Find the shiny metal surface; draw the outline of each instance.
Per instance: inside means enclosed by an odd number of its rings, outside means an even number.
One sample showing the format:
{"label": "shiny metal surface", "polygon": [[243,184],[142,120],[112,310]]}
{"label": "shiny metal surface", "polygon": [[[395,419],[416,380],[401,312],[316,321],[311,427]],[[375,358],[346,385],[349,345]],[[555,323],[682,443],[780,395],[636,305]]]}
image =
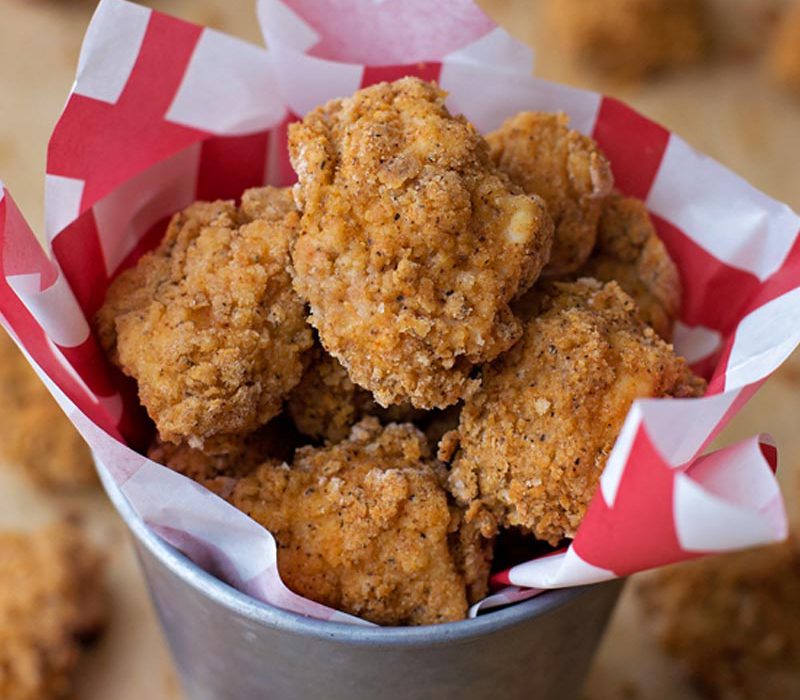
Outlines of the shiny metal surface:
{"label": "shiny metal surface", "polygon": [[112,482],[102,476],[107,492],[135,537],[138,554],[165,633],[181,675],[188,700],[254,700],[264,698],[285,700],[434,699],[453,697],[466,700],[495,697],[568,700],[577,697],[596,646],[621,589],[622,582],[549,592],[514,606],[462,622],[415,628],[370,628],[312,620],[254,600],[209,575],[147,529]]}

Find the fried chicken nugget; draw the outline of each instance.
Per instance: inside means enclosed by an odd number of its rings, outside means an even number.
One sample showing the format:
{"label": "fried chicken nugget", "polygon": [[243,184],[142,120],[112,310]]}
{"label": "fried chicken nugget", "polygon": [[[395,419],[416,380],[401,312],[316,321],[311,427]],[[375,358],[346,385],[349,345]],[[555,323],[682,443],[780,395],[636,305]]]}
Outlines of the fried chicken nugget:
{"label": "fried chicken nugget", "polygon": [[698,63],[707,53],[710,33],[703,0],[606,0],[599,2],[588,0],[547,0],[545,19],[559,41],[560,47],[576,61],[595,72],[617,81],[638,81],[655,73]]}
{"label": "fried chicken nugget", "polygon": [[384,422],[412,422],[422,417],[424,412],[406,403],[383,408],[375,402],[371,393],[353,383],[341,363],[318,347],[301,381],[290,394],[287,404],[287,410],[299,431],[313,439],[323,439],[331,443],[339,442],[348,436],[353,425],[369,414],[378,417]]}
{"label": "fried chicken nugget", "polygon": [[56,490],[80,488],[96,484],[96,476],[90,452],[85,443],[12,340],[0,328],[0,423],[0,456],[11,465],[19,466],[34,483],[44,488]]}
{"label": "fried chicken nugget", "polygon": [[800,546],[796,536],[792,536],[788,541],[767,547],[690,562],[666,568],[639,580],[638,592],[646,613],[653,624],[663,649],[680,660],[705,697],[715,700],[758,700],[762,698],[785,700],[797,697],[800,661]]}
{"label": "fried chicken nugget", "polygon": [[259,465],[268,460],[292,461],[295,449],[301,445],[301,438],[289,420],[282,415],[274,419],[251,434],[226,441],[224,451],[217,453],[204,451],[190,446],[186,443],[175,444],[164,441],[157,437],[148,450],[147,455],[150,459],[215,490],[214,481],[221,477],[233,479],[240,478],[254,471]]}
{"label": "fried chicken nugget", "polygon": [[639,320],[633,301],[614,282],[603,285],[592,279],[571,283],[553,283],[542,290],[538,315],[528,322],[522,341],[493,365],[484,367],[482,388],[465,402],[457,432],[444,437],[439,456],[452,464],[448,484],[457,501],[465,507],[478,502],[504,526],[520,526],[553,545],[575,533],[595,489],[600,474],[633,400],[641,397],[692,396],[702,392],[705,383],[694,377],[683,359]]}
{"label": "fried chicken nugget", "polygon": [[[409,424],[392,424],[382,429],[376,418],[366,418],[354,427],[349,439],[327,448],[306,447],[298,450],[292,467],[274,462],[262,465],[254,474],[238,481],[230,501],[269,530],[278,541],[278,563],[283,581],[294,591],[316,601],[384,625],[430,624],[463,619],[468,609],[467,589],[484,592],[489,568],[481,566],[487,551],[472,531],[460,536],[443,486],[423,434]],[[450,541],[455,535],[457,554],[450,550]],[[468,567],[460,572],[456,558]],[[482,582],[470,577],[482,575]]]}
{"label": "fried chicken nugget", "polygon": [[768,66],[775,81],[800,95],[800,2],[795,0],[786,11],[780,22],[769,49]]}
{"label": "fried chicken nugget", "polygon": [[311,304],[311,319],[326,350],[343,364],[353,382],[372,392],[377,402],[384,406],[408,401],[418,408],[443,408],[458,401],[474,384],[469,377],[474,365],[492,359],[509,348],[520,337],[521,326],[508,307],[509,302],[533,284],[549,254],[553,228],[541,198],[523,195],[491,163],[485,141],[463,117],[452,117],[444,105],[445,92],[413,77],[365,88],[350,98],[331,101],[289,128],[290,157],[300,180],[295,193],[303,213],[300,235],[293,251],[295,289]]}
{"label": "fried chicken nugget", "polygon": [[579,271],[576,277],[592,277],[604,282],[616,281],[635,301],[643,321],[650,326],[665,340],[671,340],[674,323],[680,312],[682,289],[679,271],[657,234],[644,203],[639,200],[614,194],[605,201],[599,223],[597,244],[591,257]]}
{"label": "fried chicken nugget", "polygon": [[609,163],[593,139],[569,128],[567,115],[536,112],[521,112],[505,121],[501,128],[487,136],[491,151],[491,155],[497,166],[527,193],[538,195],[544,199],[555,226],[555,234],[550,258],[544,271],[547,276],[559,276],[573,272],[587,260],[594,246],[597,234],[597,225],[603,199],[612,190],[613,180]]}
{"label": "fried chicken nugget", "polygon": [[[451,553],[457,569],[462,575],[467,587],[467,599],[470,604],[475,603],[484,598],[489,593],[489,580],[494,554],[496,527],[495,519],[486,511],[471,513],[451,502],[451,532],[448,539]],[[443,473],[442,484],[446,486]]]}
{"label": "fried chicken nugget", "polygon": [[101,557],[87,541],[78,527],[69,523],[60,523],[30,534],[0,532],[0,696],[5,700],[54,700],[68,696],[72,683],[71,679],[83,646],[100,632],[106,620],[106,606]]}
{"label": "fried chicken nugget", "polygon": [[106,301],[96,318],[100,339],[113,361],[138,381],[140,399],[157,426],[162,440],[202,448],[208,439],[248,434],[279,413],[284,398],[300,380],[304,367],[304,355],[314,342],[305,320],[304,304],[292,288],[288,267],[290,246],[300,219],[289,190],[267,188],[246,191],[238,210],[232,201],[198,202],[173,217],[163,240],[155,251],[142,257],[135,267],[121,274],[108,290]]}

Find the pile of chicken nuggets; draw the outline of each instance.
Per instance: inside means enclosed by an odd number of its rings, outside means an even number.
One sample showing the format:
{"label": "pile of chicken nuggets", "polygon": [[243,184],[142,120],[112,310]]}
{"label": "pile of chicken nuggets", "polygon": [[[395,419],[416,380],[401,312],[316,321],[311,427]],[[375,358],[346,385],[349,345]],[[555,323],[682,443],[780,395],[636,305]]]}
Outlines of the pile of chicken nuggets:
{"label": "pile of chicken nuggets", "polygon": [[463,619],[472,604],[487,594],[494,542],[509,527],[553,545],[575,535],[631,403],[639,397],[693,397],[706,388],[668,343],[682,296],[679,276],[642,203],[615,193],[610,165],[595,141],[571,129],[564,114],[519,113],[485,138],[465,119],[447,111],[444,92],[432,83],[406,78],[369,87],[321,106],[289,128],[289,152],[299,182],[292,188],[263,188],[245,191],[240,202],[197,203],[174,216],[160,245],[115,279],[96,318],[97,332],[111,360],[138,382],[139,396],[158,430],[150,457],[202,483],[267,528],[276,537],[280,575],[290,588],[309,598],[384,625],[422,625]]}

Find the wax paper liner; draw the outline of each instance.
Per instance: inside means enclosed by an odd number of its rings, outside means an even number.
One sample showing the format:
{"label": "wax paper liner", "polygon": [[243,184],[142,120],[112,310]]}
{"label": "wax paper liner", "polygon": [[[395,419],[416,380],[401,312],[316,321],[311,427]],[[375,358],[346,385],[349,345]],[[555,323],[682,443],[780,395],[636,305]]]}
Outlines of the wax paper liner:
{"label": "wax paper liner", "polygon": [[596,582],[692,557],[781,540],[787,533],[786,517],[774,474],[777,453],[764,435],[701,457],[711,440],[800,342],[800,218],[714,161],[692,150],[683,140],[614,99],[533,79],[531,52],[492,24],[471,1],[263,0],[258,7],[269,51],[121,0],[103,0],[88,30],[75,84],[49,146],[46,179],[46,236],[51,254],[42,250],[7,191],[0,189],[0,318],[93,450],[100,465],[148,525],[200,565],[241,590],[282,608],[324,619],[360,621],[295,595],[279,580],[274,539],[256,523],[192,481],[141,456],[143,415],[130,385],[105,361],[89,325],[111,279],[157,242],[170,215],[195,200],[238,196],[244,188],[266,182],[286,185],[294,179],[286,155],[286,124],[327,98],[346,95],[364,85],[409,74],[436,80],[450,92],[449,105],[486,132],[520,109],[563,110],[574,126],[595,138],[610,157],[618,188],[645,200],[662,237],[681,270],[684,283],[683,315],[676,332],[676,346],[710,381],[708,396],[696,400],[638,400],[630,411],[582,524],[568,549],[519,565],[494,577],[501,589],[471,610],[515,601],[548,588]]}

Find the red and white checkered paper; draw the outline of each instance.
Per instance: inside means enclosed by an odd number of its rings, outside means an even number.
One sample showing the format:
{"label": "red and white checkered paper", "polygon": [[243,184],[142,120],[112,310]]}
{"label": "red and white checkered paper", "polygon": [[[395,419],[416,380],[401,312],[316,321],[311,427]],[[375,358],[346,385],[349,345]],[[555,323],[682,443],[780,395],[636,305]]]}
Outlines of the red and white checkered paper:
{"label": "red and white checkered paper", "polygon": [[786,537],[786,517],[774,473],[777,452],[763,435],[701,457],[711,440],[800,342],[800,218],[660,126],[613,99],[531,78],[532,53],[492,23],[470,0],[430,3],[426,0],[261,0],[258,8],[269,51],[121,0],[103,0],[88,30],[73,91],[49,144],[46,191],[46,233],[51,255],[42,250],[7,191],[0,189],[0,317],[95,453],[101,468],[152,529],[209,571],[247,593],[277,606],[319,618],[362,622],[295,595],[279,581],[274,538],[254,522],[194,482],[139,455],[145,424],[131,384],[104,359],[88,323],[100,305],[110,280],[156,244],[170,215],[195,200],[238,196],[244,188],[264,183],[288,184],[294,180],[286,152],[286,124],[328,98],[346,95],[365,85],[410,74],[438,81],[450,94],[448,104],[486,132],[519,110],[560,110],[569,114],[575,127],[597,139],[610,158],[619,189],[644,199],[684,279],[683,315],[676,332],[676,346],[710,381],[708,396],[698,400],[638,400],[631,409],[581,527],[568,549],[521,564],[493,578],[501,589],[471,611],[528,597],[543,589],[596,582],[706,554],[776,541]]}

